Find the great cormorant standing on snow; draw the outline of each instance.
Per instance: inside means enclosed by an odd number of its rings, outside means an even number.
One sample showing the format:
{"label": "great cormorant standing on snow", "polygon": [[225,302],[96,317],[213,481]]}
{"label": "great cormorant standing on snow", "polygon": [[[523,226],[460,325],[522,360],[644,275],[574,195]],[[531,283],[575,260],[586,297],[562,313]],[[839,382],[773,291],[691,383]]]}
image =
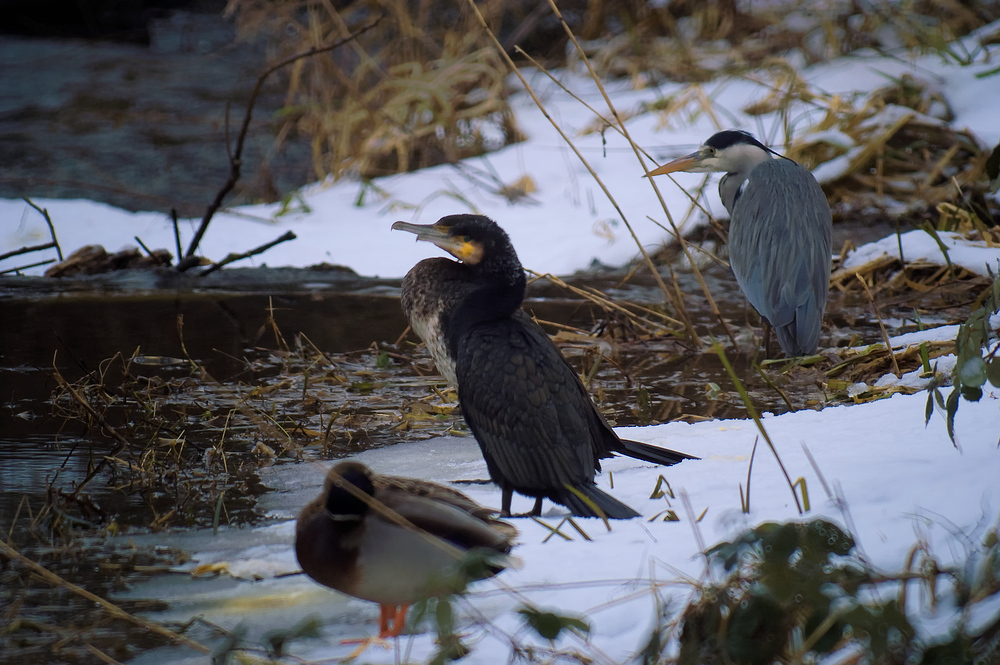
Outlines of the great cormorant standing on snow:
{"label": "great cormorant standing on snow", "polygon": [[509,515],[513,491],[537,498],[531,514],[539,516],[544,497],[566,506],[575,515],[629,519],[639,513],[598,488],[593,481],[601,460],[618,453],[655,464],[672,465],[692,456],[643,443],[620,439],[594,405],[577,374],[545,332],[521,309],[526,285],[525,274],[507,234],[493,221],[481,215],[449,215],[428,226],[397,222],[391,228],[407,231],[448,251],[461,262],[438,257],[421,261],[407,274],[402,287],[402,306],[414,330],[424,340],[442,374],[457,388],[462,412],[484,455],[491,479],[502,489],[502,516]]}

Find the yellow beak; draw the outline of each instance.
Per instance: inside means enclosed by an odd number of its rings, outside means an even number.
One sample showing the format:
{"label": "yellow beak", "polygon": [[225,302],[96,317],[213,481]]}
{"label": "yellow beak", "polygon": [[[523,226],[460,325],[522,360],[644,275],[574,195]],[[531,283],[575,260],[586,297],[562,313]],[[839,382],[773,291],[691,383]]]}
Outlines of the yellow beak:
{"label": "yellow beak", "polygon": [[647,173],[644,177],[649,177],[657,175],[661,175],[681,171],[685,171],[694,166],[700,161],[701,156],[699,151],[691,154],[678,158]]}

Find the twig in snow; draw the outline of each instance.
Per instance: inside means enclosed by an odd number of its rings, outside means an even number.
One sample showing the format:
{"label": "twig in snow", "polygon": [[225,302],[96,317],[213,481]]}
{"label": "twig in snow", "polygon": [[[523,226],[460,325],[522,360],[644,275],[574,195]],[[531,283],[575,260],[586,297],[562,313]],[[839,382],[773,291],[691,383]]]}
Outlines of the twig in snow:
{"label": "twig in snow", "polygon": [[49,228],[52,240],[52,244],[56,248],[59,261],[63,261],[64,257],[57,239],[53,223],[46,209],[41,208],[27,198],[22,199],[42,215],[46,221]]}

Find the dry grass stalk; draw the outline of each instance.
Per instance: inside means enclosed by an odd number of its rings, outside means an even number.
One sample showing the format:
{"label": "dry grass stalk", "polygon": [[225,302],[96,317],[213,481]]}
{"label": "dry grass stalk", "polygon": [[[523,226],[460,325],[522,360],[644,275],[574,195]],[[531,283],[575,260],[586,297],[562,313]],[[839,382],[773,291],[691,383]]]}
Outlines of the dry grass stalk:
{"label": "dry grass stalk", "polygon": [[492,40],[497,50],[501,52],[509,67],[517,76],[528,93],[546,118],[558,132],[565,143],[569,146],[580,161],[588,170],[592,177],[616,210],[636,244],[646,264],[668,301],[673,301],[676,312],[681,318],[691,340],[698,340],[697,334],[687,318],[686,312],[682,299],[675,300],[673,294],[669,291],[652,261],[614,197],[583,155],[559,125],[546,110],[544,105],[508,54],[502,50],[502,46],[496,36],[490,29],[485,19],[479,9],[472,0],[468,0],[469,5]]}
{"label": "dry grass stalk", "polygon": [[63,588],[99,606],[113,617],[125,620],[135,624],[151,632],[193,649],[204,654],[211,654],[211,649],[185,636],[168,629],[161,625],[130,614],[116,605],[64,579],[16,551],[5,542],[0,541],[0,555],[18,563],[30,569],[34,575],[49,584]]}
{"label": "dry grass stalk", "polygon": [[[829,60],[862,48],[890,48],[898,44],[919,51],[937,50],[957,58],[968,57],[967,53],[949,53],[947,45],[953,40],[997,19],[996,6],[979,4],[970,8],[955,2],[942,3],[926,0],[899,5],[886,3],[860,7],[855,3],[804,2],[795,6],[796,21],[787,21],[788,10],[778,5],[755,5],[748,11],[739,3],[681,1],[654,6],[648,3],[626,4],[626,29],[596,39],[577,30],[588,41],[583,43],[586,53],[602,76],[631,79],[638,88],[657,80],[696,82],[766,65],[771,58],[795,51],[809,63]],[[564,11],[571,9],[561,2]]]}
{"label": "dry grass stalk", "polygon": [[946,102],[934,87],[905,74],[890,85],[875,91],[857,106],[839,97],[815,97],[826,105],[827,114],[812,130],[819,132],[837,131],[852,143],[835,145],[822,138],[793,141],[786,152],[787,156],[812,168],[827,162],[828,175],[824,185],[832,204],[843,210],[856,210],[868,207],[921,211],[944,202],[962,201],[971,192],[982,191],[984,184],[980,182],[988,155],[969,131],[952,129],[948,124],[951,114]]}
{"label": "dry grass stalk", "polygon": [[274,46],[276,59],[295,51],[320,48],[350,33],[352,27],[378,12],[387,16],[377,29],[352,43],[351,50],[298,61],[290,71],[282,136],[294,129],[311,138],[314,168],[318,177],[356,174],[365,179],[455,161],[517,142],[522,138],[507,104],[503,67],[492,49],[482,48],[482,34],[457,4],[449,9],[447,21],[426,2],[417,7],[404,1],[328,3],[305,0],[230,0],[226,14],[236,16],[242,36],[268,35]]}
{"label": "dry grass stalk", "polygon": [[[656,324],[646,319],[640,318],[636,313],[597,290],[592,288],[581,288],[569,284],[558,277],[548,273],[541,274],[528,271],[540,278],[547,280],[558,286],[599,306],[603,309],[617,312],[625,316],[629,323],[649,334],[664,333],[677,334],[678,330],[666,328],[660,324]],[[627,303],[628,307],[632,307],[639,310],[647,315],[657,317],[668,323],[678,326],[683,326],[682,322],[665,314],[634,303]]]}
{"label": "dry grass stalk", "polygon": [[[552,11],[559,19],[570,40],[574,44],[608,107],[614,116],[618,130],[630,145],[641,168],[645,169],[644,152],[630,137],[626,125],[609,96],[600,76],[590,63],[583,49],[553,0],[549,0]],[[697,265],[693,259],[685,240],[679,231],[655,181],[649,179],[670,225],[694,273],[713,312],[720,322],[735,347],[737,343],[733,334],[721,313]],[[647,253],[624,215],[621,216],[625,224],[668,300],[670,295]],[[679,287],[675,279],[676,305],[688,331],[689,337],[694,344],[700,345],[700,340],[690,323]]]}
{"label": "dry grass stalk", "polygon": [[900,370],[887,332],[878,307],[871,292],[866,281],[859,275],[855,274],[855,276],[862,286],[867,294],[877,320],[884,343],[891,360],[894,374],[897,378],[901,378]]}

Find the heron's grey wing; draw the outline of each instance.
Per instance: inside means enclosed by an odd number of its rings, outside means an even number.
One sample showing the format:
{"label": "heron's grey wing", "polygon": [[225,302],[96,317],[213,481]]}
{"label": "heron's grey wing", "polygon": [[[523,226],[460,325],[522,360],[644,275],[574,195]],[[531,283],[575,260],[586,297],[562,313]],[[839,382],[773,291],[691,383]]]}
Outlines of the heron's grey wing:
{"label": "heron's grey wing", "polygon": [[502,486],[543,495],[552,490],[592,482],[596,468],[592,406],[585,392],[581,401],[579,380],[553,343],[537,325],[510,319],[474,326],[460,343],[456,366],[462,412],[481,448],[492,479]]}
{"label": "heron's grey wing", "polygon": [[817,345],[828,291],[832,246],[831,213],[823,191],[810,173],[790,160],[777,159],[764,162],[753,169],[733,207],[730,235],[730,261],[739,285],[752,305],[775,329],[782,347],[790,356],[813,352]]}

